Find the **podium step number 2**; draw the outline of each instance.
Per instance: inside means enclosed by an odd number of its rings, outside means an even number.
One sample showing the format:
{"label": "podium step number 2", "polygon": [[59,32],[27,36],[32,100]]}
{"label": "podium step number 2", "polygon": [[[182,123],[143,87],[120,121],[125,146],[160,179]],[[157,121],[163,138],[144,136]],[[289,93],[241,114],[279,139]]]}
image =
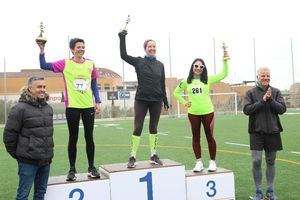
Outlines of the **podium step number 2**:
{"label": "podium step number 2", "polygon": [[49,178],[47,191],[45,197],[46,200],[99,200],[99,198],[105,200],[110,200],[110,190],[109,179],[105,178],[97,179],[92,179],[88,178],[86,173],[77,175],[77,180],[73,182],[66,182],[66,176],[53,177]]}

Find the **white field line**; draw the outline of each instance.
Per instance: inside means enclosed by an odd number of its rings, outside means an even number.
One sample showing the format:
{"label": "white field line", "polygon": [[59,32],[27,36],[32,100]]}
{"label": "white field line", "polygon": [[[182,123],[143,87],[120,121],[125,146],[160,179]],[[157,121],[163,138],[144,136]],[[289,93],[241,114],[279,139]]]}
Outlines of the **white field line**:
{"label": "white field line", "polygon": [[120,126],[120,124],[116,124],[111,123],[107,124],[100,124],[103,125],[105,127],[115,127]]}
{"label": "white field line", "polygon": [[295,154],[299,154],[300,156],[300,152],[292,151],[289,153]]}
{"label": "white field line", "polygon": [[158,132],[159,136],[160,135],[168,136],[170,132],[171,131],[167,131],[165,132]]}
{"label": "white field line", "polygon": [[299,115],[300,113],[300,112],[294,113],[290,112],[292,113],[284,113],[287,115]]}
{"label": "white field line", "polygon": [[225,144],[233,145],[238,146],[249,147],[250,145],[245,144],[233,143],[229,142],[225,142]]}
{"label": "white field line", "polygon": [[[79,125],[79,128],[84,128],[84,126],[83,125]],[[94,129],[96,127],[98,127],[98,125],[94,125]]]}
{"label": "white field line", "polygon": [[[159,132],[156,134],[161,135],[168,136],[170,132],[171,131],[166,131],[164,132]],[[149,132],[145,132],[145,134],[143,131],[142,135],[146,135],[151,134]]]}
{"label": "white field line", "polygon": [[186,136],[183,138],[188,139],[192,139],[192,137],[190,136]]}

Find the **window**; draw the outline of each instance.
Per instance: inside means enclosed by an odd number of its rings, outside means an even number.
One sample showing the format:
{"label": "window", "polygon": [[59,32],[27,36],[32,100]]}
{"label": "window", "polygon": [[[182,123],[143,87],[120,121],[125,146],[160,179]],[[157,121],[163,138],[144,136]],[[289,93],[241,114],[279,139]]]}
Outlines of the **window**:
{"label": "window", "polygon": [[110,84],[104,84],[104,90],[106,91],[110,90]]}
{"label": "window", "polygon": [[123,90],[123,86],[117,86],[117,90],[120,91],[118,90]]}

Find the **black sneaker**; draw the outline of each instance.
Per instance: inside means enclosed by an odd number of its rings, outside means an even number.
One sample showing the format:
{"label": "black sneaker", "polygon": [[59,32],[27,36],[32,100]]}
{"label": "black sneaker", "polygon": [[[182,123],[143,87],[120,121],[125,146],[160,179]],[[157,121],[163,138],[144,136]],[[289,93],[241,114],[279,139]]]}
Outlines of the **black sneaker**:
{"label": "black sneaker", "polygon": [[127,166],[127,168],[135,168],[136,166],[136,158],[133,156],[132,155],[129,159]]}
{"label": "black sneaker", "polygon": [[272,189],[268,189],[266,193],[266,199],[269,200],[278,200],[278,197],[274,195],[274,193]]}
{"label": "black sneaker", "polygon": [[152,157],[151,155],[150,162],[152,164],[159,165],[163,165],[163,163],[155,153]]}
{"label": "black sneaker", "polygon": [[100,174],[99,173],[95,167],[89,167],[88,172],[88,177],[93,178],[100,178]]}
{"label": "black sneaker", "polygon": [[75,181],[77,179],[76,174],[76,172],[77,174],[76,169],[70,169],[67,176],[66,181]]}

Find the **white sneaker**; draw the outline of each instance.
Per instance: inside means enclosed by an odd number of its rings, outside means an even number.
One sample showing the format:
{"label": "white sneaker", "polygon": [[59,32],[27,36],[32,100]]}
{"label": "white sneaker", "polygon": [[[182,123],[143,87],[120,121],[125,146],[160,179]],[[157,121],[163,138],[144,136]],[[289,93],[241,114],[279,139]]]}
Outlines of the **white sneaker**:
{"label": "white sneaker", "polygon": [[195,166],[193,170],[193,172],[200,172],[204,169],[203,164],[203,162],[201,161],[197,161]]}
{"label": "white sneaker", "polygon": [[214,160],[210,160],[208,170],[210,172],[215,172],[217,169],[216,162]]}

